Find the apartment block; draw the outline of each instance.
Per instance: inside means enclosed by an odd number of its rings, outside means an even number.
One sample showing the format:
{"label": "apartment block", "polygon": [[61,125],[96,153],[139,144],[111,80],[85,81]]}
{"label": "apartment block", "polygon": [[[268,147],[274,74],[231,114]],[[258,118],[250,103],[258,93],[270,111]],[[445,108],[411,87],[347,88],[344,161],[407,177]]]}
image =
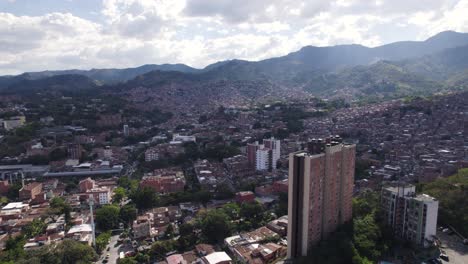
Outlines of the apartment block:
{"label": "apartment block", "polygon": [[288,224],[288,259],[306,255],[309,249],[337,229],[341,225],[352,220],[352,201],[355,159],[355,145],[343,144],[340,137],[333,137],[323,140],[312,140],[307,146],[307,150],[290,154],[289,161]]}
{"label": "apartment block", "polygon": [[254,168],[258,171],[264,171],[269,170],[269,171],[273,170],[277,168],[277,163],[280,157],[280,141],[273,138],[268,139],[264,139],[263,144],[259,144],[258,141],[254,143],[247,145],[247,156],[249,167]]}
{"label": "apartment block", "polygon": [[434,198],[425,194],[416,195],[415,185],[407,185],[405,186],[387,187],[383,188],[381,200],[384,216],[387,224],[392,227],[395,237],[407,240],[419,245],[426,247],[432,245],[436,234],[438,211],[438,206],[439,202]]}

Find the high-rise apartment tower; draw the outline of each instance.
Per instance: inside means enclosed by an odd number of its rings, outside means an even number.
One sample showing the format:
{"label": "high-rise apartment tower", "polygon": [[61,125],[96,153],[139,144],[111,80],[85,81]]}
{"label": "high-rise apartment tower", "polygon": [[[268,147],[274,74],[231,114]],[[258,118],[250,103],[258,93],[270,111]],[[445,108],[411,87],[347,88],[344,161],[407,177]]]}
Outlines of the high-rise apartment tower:
{"label": "high-rise apartment tower", "polygon": [[308,143],[307,150],[291,153],[289,159],[289,170],[288,231],[288,258],[294,258],[307,255],[310,248],[326,237],[338,227],[352,219],[352,202],[355,162],[355,145],[343,144],[341,138],[337,136],[324,139],[313,140]]}

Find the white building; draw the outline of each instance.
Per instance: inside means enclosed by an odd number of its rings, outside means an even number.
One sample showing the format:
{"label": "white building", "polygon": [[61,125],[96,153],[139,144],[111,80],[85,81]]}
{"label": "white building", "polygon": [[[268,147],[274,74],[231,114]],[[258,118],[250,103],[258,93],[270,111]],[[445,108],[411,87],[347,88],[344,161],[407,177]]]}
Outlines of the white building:
{"label": "white building", "polygon": [[24,125],[25,123],[25,117],[23,116],[15,116],[17,117],[12,117],[7,120],[2,120],[2,124],[5,130],[8,131],[15,129]]}
{"label": "white building", "polygon": [[263,144],[259,144],[256,142],[253,144],[249,144],[247,148],[247,157],[250,164],[255,164],[255,168],[257,171],[274,170],[277,168],[277,163],[280,158],[280,140],[276,140],[273,138],[268,139],[264,139]]}
{"label": "white building", "polygon": [[223,251],[219,252],[214,252],[202,258],[205,264],[225,264],[232,263],[232,259]]}
{"label": "white building", "polygon": [[123,133],[125,137],[128,137],[130,133],[129,134],[130,130],[129,132],[129,127],[126,123],[123,127]]}
{"label": "white building", "polygon": [[110,202],[110,195],[109,191],[103,190],[105,191],[99,192],[98,191],[99,204],[103,205],[111,203]]}
{"label": "white building", "polygon": [[145,151],[145,161],[148,162],[155,160],[159,160],[159,154],[158,150],[154,148],[151,148]]}
{"label": "white building", "polygon": [[273,167],[276,168],[276,163],[280,158],[280,140],[275,140],[272,136],[272,138],[263,140],[264,147],[272,150],[272,155]]}
{"label": "white building", "polygon": [[172,142],[196,142],[196,137],[194,136],[186,136],[178,134],[173,134],[173,137]]}
{"label": "white building", "polygon": [[271,150],[263,148],[262,149],[258,149],[256,152],[256,170],[258,171],[262,171],[270,169],[271,161],[270,159],[272,155]]}
{"label": "white building", "polygon": [[406,239],[424,247],[430,246],[433,242],[436,234],[438,211],[439,202],[434,198],[425,194],[415,195],[415,186],[410,185],[402,187],[388,187],[383,189],[382,194],[382,205],[386,221],[393,229],[395,236]]}

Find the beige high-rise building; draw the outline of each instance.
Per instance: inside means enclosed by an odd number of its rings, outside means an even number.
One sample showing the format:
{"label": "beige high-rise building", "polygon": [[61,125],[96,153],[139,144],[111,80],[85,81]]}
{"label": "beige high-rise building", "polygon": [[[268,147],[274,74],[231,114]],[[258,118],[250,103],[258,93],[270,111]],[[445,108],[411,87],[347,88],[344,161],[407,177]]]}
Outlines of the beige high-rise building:
{"label": "beige high-rise building", "polygon": [[307,150],[289,154],[289,181],[288,230],[288,258],[295,258],[301,256],[306,256],[309,249],[334,231],[341,225],[352,219],[352,200],[354,181],[355,157],[355,145],[342,144],[340,137],[332,137],[325,140],[314,140],[309,143]]}

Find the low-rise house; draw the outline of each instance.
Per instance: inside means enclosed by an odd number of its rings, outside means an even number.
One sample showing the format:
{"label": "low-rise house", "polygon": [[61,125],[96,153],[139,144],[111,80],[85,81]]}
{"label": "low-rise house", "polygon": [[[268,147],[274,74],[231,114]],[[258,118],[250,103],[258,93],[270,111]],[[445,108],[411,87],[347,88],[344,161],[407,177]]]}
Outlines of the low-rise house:
{"label": "low-rise house", "polygon": [[139,222],[136,220],[135,220],[132,225],[133,237],[136,239],[144,239],[150,237],[151,237],[151,225],[150,221],[140,222]]}
{"label": "low-rise house", "polygon": [[230,264],[232,263],[232,259],[223,251],[219,252],[215,252],[205,256],[202,258],[205,264]]}
{"label": "low-rise house", "polygon": [[42,191],[42,183],[37,182],[33,182],[23,187],[19,190],[19,196],[20,200],[24,200],[35,199],[37,195],[39,195]]}
{"label": "low-rise house", "polygon": [[185,183],[186,183],[185,178],[182,171],[175,170],[173,171],[155,171],[155,173],[151,175],[144,176],[140,183],[140,187],[150,187],[155,191],[159,193],[167,193],[180,192],[184,191]]}
{"label": "low-rise house", "polygon": [[77,241],[91,245],[92,241],[92,228],[90,224],[82,224],[80,225],[76,225],[70,228],[66,235],[67,238],[71,238]]}
{"label": "low-rise house", "polygon": [[235,198],[237,203],[254,202],[255,200],[255,194],[253,192],[249,191],[244,191],[242,192],[237,192]]}

